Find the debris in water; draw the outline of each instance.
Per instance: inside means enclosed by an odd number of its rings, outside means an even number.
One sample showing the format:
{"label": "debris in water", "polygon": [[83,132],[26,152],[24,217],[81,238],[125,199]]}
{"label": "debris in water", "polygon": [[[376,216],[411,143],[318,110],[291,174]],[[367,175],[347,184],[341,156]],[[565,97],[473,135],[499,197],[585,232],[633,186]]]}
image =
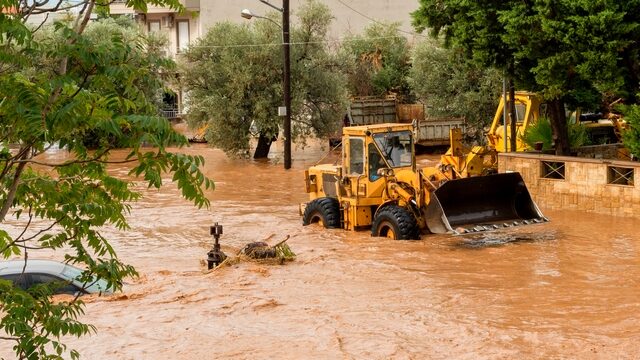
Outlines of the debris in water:
{"label": "debris in water", "polygon": [[253,242],[246,245],[241,251],[241,253],[251,258],[255,259],[276,258],[276,253],[275,249],[270,247],[267,243],[263,242]]}
{"label": "debris in water", "polygon": [[476,249],[490,247],[501,246],[512,243],[525,243],[552,240],[556,239],[555,234],[546,232],[538,233],[530,233],[526,232],[514,233],[510,232],[506,233],[494,232],[490,233],[478,233],[463,237],[465,239],[455,244],[456,246],[466,248],[472,248]]}
{"label": "debris in water", "polygon": [[287,261],[294,261],[296,256],[286,242],[290,237],[288,234],[283,240],[270,247],[267,241],[275,236],[274,233],[262,241],[249,243],[242,248],[235,256],[229,256],[216,267],[212,270],[222,267],[224,265],[231,265],[236,264],[244,260],[251,261],[255,261],[263,263],[268,263],[283,264]]}

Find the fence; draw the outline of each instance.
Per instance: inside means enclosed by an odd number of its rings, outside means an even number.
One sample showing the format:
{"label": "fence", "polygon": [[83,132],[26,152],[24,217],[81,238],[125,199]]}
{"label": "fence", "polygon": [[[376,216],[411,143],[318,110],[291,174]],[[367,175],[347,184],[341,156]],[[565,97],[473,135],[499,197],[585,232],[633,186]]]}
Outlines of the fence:
{"label": "fence", "polygon": [[577,210],[618,216],[633,217],[640,216],[640,184],[636,184],[636,178],[640,173],[640,163],[628,161],[580,158],[538,154],[516,153],[500,153],[499,158],[499,172],[516,171],[521,174],[533,198],[542,209],[558,210],[563,209]]}

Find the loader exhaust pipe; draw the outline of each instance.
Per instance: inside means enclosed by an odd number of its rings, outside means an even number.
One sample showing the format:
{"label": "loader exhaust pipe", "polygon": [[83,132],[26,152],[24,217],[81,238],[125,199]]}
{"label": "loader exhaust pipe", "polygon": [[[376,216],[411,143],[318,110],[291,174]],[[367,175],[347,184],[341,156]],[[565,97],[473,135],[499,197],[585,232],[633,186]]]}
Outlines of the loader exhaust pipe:
{"label": "loader exhaust pipe", "polygon": [[548,221],[532,199],[521,175],[514,172],[458,179],[448,181],[431,193],[431,199],[427,207],[425,215],[428,228],[432,233],[463,233],[490,230],[506,227],[544,222]]}

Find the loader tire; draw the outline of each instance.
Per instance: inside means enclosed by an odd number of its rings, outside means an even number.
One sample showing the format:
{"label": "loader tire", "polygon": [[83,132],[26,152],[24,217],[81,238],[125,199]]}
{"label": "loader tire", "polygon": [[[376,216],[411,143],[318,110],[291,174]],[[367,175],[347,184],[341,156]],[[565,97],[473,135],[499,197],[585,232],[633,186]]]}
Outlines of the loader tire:
{"label": "loader tire", "polygon": [[337,199],[326,197],[314,199],[314,200],[307,204],[303,216],[303,225],[308,225],[314,223],[319,223],[326,228],[341,228],[339,201]]}
{"label": "loader tire", "polygon": [[374,220],[372,227],[372,236],[388,237],[389,238],[401,240],[420,240],[420,230],[414,217],[410,212],[403,208],[395,205],[390,205],[380,209]]}

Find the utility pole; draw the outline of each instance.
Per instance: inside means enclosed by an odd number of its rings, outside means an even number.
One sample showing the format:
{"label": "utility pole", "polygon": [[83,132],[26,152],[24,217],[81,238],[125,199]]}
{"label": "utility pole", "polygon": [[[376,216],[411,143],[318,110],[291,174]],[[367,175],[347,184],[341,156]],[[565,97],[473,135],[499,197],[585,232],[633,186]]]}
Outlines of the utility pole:
{"label": "utility pole", "polygon": [[291,78],[290,71],[290,20],[289,16],[290,12],[289,4],[289,0],[283,0],[282,14],[283,18],[282,22],[283,40],[284,66],[283,72],[285,112],[286,112],[284,122],[284,169],[291,169],[291,89],[290,82]]}

